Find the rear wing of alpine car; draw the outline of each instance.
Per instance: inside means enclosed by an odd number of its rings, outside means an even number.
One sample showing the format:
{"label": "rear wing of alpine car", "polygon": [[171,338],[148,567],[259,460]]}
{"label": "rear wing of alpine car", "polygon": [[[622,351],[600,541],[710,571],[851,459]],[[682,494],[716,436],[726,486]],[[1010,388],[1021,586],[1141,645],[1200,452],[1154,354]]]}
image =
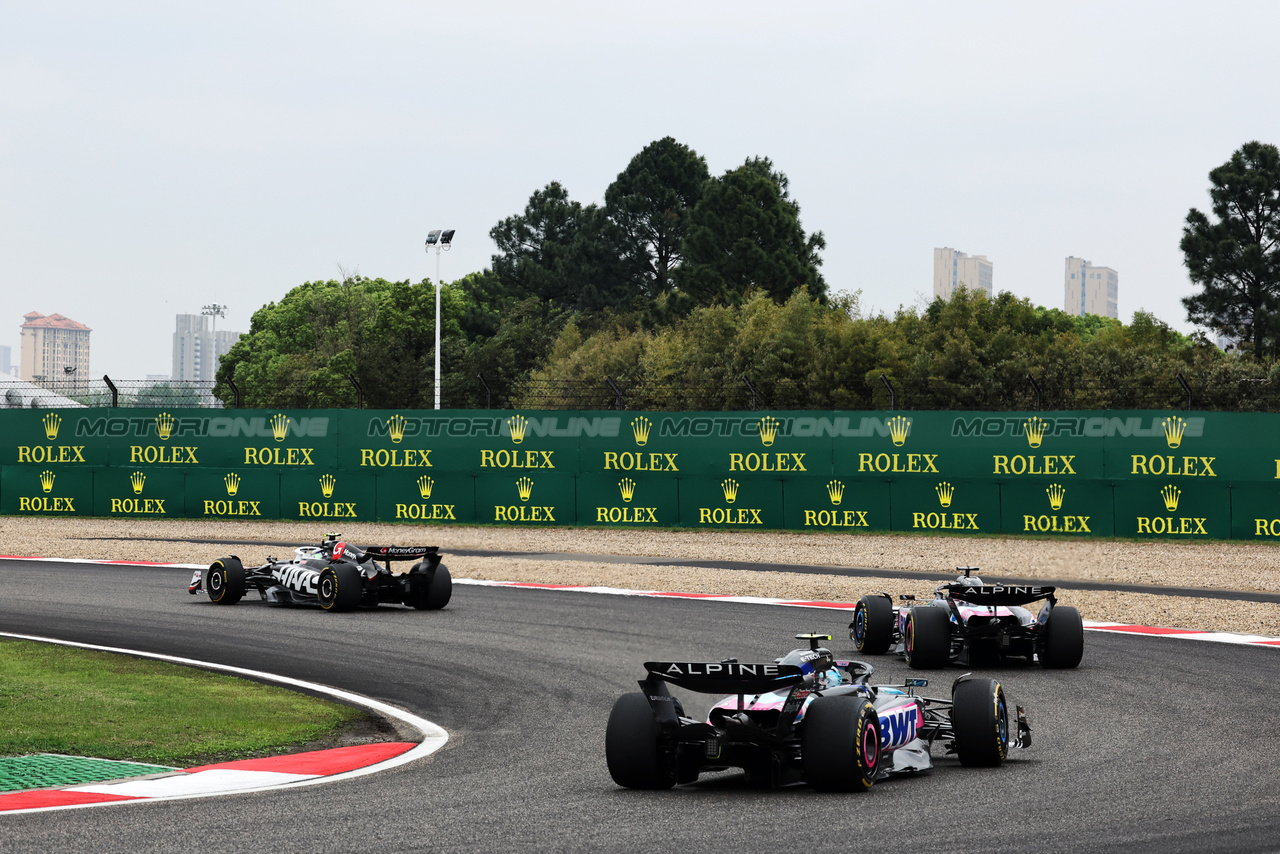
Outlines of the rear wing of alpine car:
{"label": "rear wing of alpine car", "polygon": [[784,689],[803,682],[806,674],[799,666],[774,663],[743,663],[726,661],[722,662],[646,662],[644,666],[650,678],[667,682],[699,693],[734,694],[757,694]]}
{"label": "rear wing of alpine car", "polygon": [[979,606],[1019,606],[1047,598],[1051,604],[1056,602],[1055,587],[1034,585],[969,585],[959,582],[955,582],[941,586],[952,598]]}

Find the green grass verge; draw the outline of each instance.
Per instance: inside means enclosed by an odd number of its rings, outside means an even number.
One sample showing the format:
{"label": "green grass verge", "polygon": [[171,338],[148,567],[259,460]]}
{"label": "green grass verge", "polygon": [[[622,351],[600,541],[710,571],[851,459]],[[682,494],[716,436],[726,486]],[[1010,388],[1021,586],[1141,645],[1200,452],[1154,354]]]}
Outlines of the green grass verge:
{"label": "green grass verge", "polygon": [[281,688],[206,671],[151,660],[35,642],[0,640],[0,756],[55,753],[152,763],[177,767],[262,755],[325,738],[347,724],[365,716],[362,711]]}

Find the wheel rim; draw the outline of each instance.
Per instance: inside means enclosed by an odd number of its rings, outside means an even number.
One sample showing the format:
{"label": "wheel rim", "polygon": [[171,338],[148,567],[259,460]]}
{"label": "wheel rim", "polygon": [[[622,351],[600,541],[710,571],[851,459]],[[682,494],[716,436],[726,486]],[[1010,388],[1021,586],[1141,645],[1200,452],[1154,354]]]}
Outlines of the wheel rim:
{"label": "wheel rim", "polygon": [[860,651],[865,643],[866,623],[866,617],[865,610],[860,604],[855,609],[854,624],[854,639]]}
{"label": "wheel rim", "polygon": [[330,574],[324,573],[320,580],[320,586],[319,597],[322,602],[330,602],[334,599],[335,591],[335,587],[334,580]]}
{"label": "wheel rim", "polygon": [[909,617],[907,623],[907,630],[904,645],[906,660],[910,663],[913,659],[914,643],[914,619]]}
{"label": "wheel rim", "polygon": [[996,702],[997,733],[1002,751],[1008,743],[1008,730],[1007,707],[1002,693],[998,692]]}
{"label": "wheel rim", "polygon": [[210,573],[208,581],[209,585],[209,590],[211,594],[217,594],[221,592],[223,585],[222,573],[219,569]]}
{"label": "wheel rim", "polygon": [[867,770],[869,774],[873,773],[877,766],[878,762],[879,741],[875,729],[868,720],[864,726],[862,738],[862,750]]}

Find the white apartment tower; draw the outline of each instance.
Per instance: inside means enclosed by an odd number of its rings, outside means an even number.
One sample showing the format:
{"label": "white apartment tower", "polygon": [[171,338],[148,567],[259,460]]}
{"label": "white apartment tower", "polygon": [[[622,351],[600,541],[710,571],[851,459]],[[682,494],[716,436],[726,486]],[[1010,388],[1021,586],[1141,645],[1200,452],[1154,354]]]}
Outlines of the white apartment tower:
{"label": "white apartment tower", "polygon": [[963,285],[971,291],[981,290],[989,297],[992,293],[992,275],[993,265],[984,255],[970,256],[951,248],[934,248],[934,259],[933,295],[948,301],[958,286]]}
{"label": "white apartment tower", "polygon": [[1118,273],[1111,268],[1095,266],[1085,259],[1068,257],[1065,264],[1064,293],[1064,309],[1068,314],[1080,316],[1091,314],[1118,319]]}
{"label": "white apartment tower", "polygon": [[69,383],[77,387],[89,381],[90,363],[90,328],[58,313],[46,316],[34,311],[24,315],[20,338],[21,380],[41,385]]}
{"label": "white apartment tower", "polygon": [[225,330],[213,331],[210,316],[204,315],[181,314],[176,316],[176,330],[173,336],[172,381],[211,382],[215,379],[220,357],[228,352],[241,336],[240,332]]}

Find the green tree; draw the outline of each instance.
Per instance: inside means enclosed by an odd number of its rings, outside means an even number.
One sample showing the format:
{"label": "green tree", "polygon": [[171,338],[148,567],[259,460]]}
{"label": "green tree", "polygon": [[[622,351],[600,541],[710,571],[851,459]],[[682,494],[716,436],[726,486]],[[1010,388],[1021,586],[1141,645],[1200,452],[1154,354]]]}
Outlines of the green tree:
{"label": "green tree", "polygon": [[1180,245],[1190,277],[1203,290],[1182,299],[1190,320],[1245,341],[1258,359],[1274,356],[1280,348],[1280,153],[1274,145],[1251,141],[1235,152],[1229,161],[1209,172],[1212,219],[1194,207],[1187,215]]}
{"label": "green tree", "polygon": [[561,308],[591,312],[618,306],[635,306],[640,295],[632,285],[631,266],[622,229],[610,220],[605,211],[594,204],[585,206],[570,199],[564,187],[557,182],[533,193],[523,213],[501,221],[489,232],[499,251],[493,258],[493,270],[509,298],[518,301],[530,297],[553,302]]}
{"label": "green tree", "polygon": [[656,297],[670,290],[673,270],[683,261],[682,249],[690,213],[702,196],[703,189],[710,176],[705,160],[690,148],[668,136],[646,146],[606,190],[605,201],[607,214],[621,229],[626,239],[624,251],[639,290],[648,297]]}
{"label": "green tree", "polygon": [[798,286],[819,299],[826,299],[826,285],[818,269],[822,261],[818,253],[826,245],[822,232],[806,235],[800,223],[798,203],[789,197],[787,176],[775,170],[768,158],[753,158],[737,168],[707,183],[701,199],[690,214],[688,232],[684,245],[685,264],[680,268],[678,283],[685,296],[697,304],[738,303],[748,291],[756,287],[778,302],[787,300]]}
{"label": "green tree", "polygon": [[[418,284],[354,277],[341,281],[308,282],[291,290],[279,303],[270,303],[254,313],[249,332],[220,360],[215,395],[225,402],[232,400],[229,379],[241,390],[245,406],[352,406],[358,398],[350,379],[354,377],[362,390],[366,407],[430,407],[434,397],[434,287],[427,281]],[[442,290],[443,338],[462,338],[458,318],[465,313],[460,304],[465,295],[461,288],[446,285]]]}

